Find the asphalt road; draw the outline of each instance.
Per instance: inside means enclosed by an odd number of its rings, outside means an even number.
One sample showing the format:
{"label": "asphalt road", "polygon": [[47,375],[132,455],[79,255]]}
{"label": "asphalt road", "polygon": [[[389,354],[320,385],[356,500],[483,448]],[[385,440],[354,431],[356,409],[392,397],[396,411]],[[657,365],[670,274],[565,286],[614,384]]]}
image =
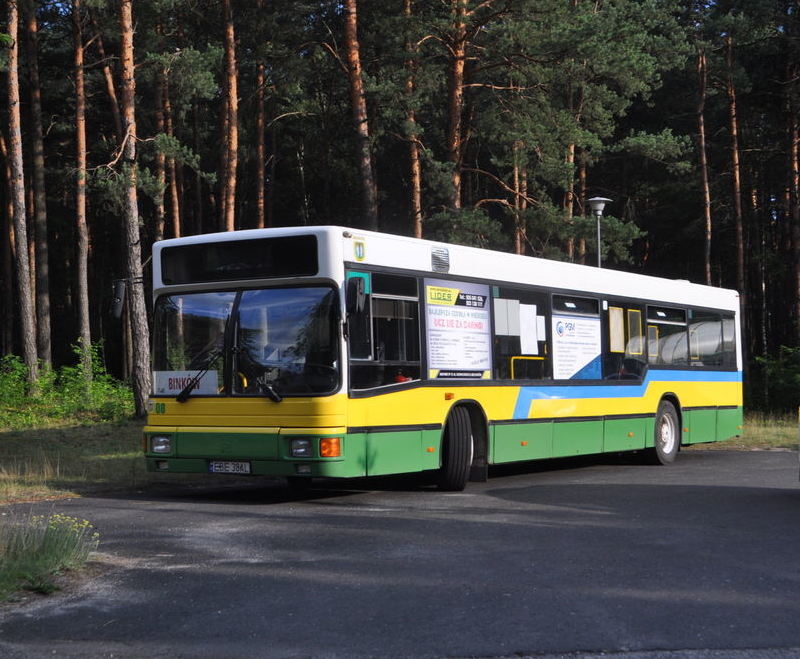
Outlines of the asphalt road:
{"label": "asphalt road", "polygon": [[800,656],[800,487],[796,452],[688,451],[671,467],[644,467],[628,459],[605,458],[538,464],[525,470],[495,470],[487,483],[472,483],[464,493],[442,494],[415,479],[364,480],[332,487],[327,483],[299,495],[274,482],[100,496],[35,504],[35,513],[58,512],[89,519],[100,533],[102,558],[94,578],[56,595],[0,610],[0,658],[17,659],[46,657],[212,659],[234,658],[499,657],[624,657],[628,659],[781,659]]}

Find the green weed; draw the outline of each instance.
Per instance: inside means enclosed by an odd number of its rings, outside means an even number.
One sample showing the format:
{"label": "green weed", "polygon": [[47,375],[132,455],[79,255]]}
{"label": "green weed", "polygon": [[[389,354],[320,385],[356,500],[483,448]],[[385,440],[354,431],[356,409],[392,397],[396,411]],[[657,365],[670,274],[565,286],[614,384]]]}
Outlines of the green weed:
{"label": "green weed", "polygon": [[49,594],[59,589],[55,579],[66,571],[74,571],[84,566],[92,552],[98,548],[99,535],[88,521],[56,513],[46,516],[33,516],[22,521],[10,520],[0,525],[0,600],[7,599],[11,594],[23,589],[43,594]]}
{"label": "green weed", "polygon": [[[99,346],[95,345],[91,348],[93,358],[91,377],[87,377],[81,366],[64,366],[56,370],[42,369],[36,396],[29,396],[25,365],[18,356],[7,356],[0,359],[0,429],[44,428],[62,425],[66,422],[73,424],[118,423],[130,418],[134,412],[133,396],[129,387],[111,377],[104,369]],[[80,357],[80,350],[75,347],[76,356]]]}

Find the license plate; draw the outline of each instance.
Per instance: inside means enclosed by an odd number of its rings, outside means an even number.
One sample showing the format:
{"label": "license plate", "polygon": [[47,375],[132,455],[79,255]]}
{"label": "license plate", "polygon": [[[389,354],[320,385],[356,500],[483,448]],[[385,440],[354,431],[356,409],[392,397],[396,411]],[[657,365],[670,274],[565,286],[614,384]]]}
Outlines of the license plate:
{"label": "license plate", "polygon": [[249,462],[241,461],[211,461],[209,464],[209,473],[228,474],[251,474],[251,465]]}

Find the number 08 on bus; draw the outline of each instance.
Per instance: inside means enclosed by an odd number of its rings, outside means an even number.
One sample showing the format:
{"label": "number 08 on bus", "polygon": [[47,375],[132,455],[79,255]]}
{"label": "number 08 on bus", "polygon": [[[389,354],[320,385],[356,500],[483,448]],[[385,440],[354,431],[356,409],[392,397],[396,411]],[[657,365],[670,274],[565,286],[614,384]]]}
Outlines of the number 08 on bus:
{"label": "number 08 on bus", "polygon": [[635,451],[654,464],[672,464],[682,445],[723,440],[742,432],[742,359],[739,326],[739,296],[733,291],[647,276],[340,227],[303,227],[238,231],[166,240],[154,244],[153,388],[143,440],[148,470],[171,473],[210,473],[286,477],[301,484],[315,477],[343,478],[430,471],[441,490],[460,491],[471,480],[486,480],[489,465],[609,452]]}

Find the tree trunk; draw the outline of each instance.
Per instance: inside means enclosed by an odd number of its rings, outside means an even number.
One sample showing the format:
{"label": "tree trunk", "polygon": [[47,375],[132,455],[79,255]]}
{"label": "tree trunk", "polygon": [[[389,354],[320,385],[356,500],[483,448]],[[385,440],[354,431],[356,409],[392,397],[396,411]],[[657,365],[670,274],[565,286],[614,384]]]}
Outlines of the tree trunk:
{"label": "tree trunk", "polygon": [[514,197],[513,204],[515,220],[514,233],[514,252],[517,254],[524,254],[527,240],[525,223],[522,214],[527,208],[527,178],[525,169],[520,162],[520,153],[525,145],[520,141],[515,141],[513,147],[513,179]]}
{"label": "tree trunk", "polygon": [[137,192],[137,163],[135,104],[135,77],[132,10],[133,0],[120,0],[120,24],[121,40],[120,51],[122,78],[122,114],[124,134],[122,149],[122,161],[126,184],[124,203],[124,226],[126,262],[126,274],[128,281],[127,299],[130,320],[132,356],[131,375],[137,416],[145,416],[146,404],[150,391],[149,350],[149,332],[143,282]]}
{"label": "tree trunk", "polygon": [[[173,156],[168,156],[166,162],[168,179],[168,186],[170,205],[170,214],[172,222],[172,237],[180,237],[183,235],[183,225],[181,195],[182,186],[179,185],[180,170]],[[174,127],[172,117],[172,108],[170,98],[170,89],[167,79],[165,88],[164,107],[166,134],[171,137],[174,137]]]}
{"label": "tree trunk", "polygon": [[[194,234],[202,234],[204,230],[205,219],[203,197],[203,179],[199,169],[195,169],[195,176],[193,214]],[[199,98],[195,97],[192,105],[193,109],[192,116],[193,142],[195,153],[201,153],[200,106]],[[212,208],[212,217],[216,217]]]}
{"label": "tree trunk", "polygon": [[787,111],[789,147],[789,182],[787,200],[790,223],[790,236],[794,267],[794,289],[793,318],[795,326],[795,341],[800,333],[800,154],[798,146],[800,139],[800,125],[798,125],[798,110],[793,99],[794,81],[798,73],[797,66],[791,62],[787,67],[787,80],[789,81],[787,93]]}
{"label": "tree trunk", "polygon": [[225,38],[224,43],[226,70],[226,139],[225,148],[226,152],[224,176],[222,189],[224,220],[224,228],[228,231],[235,231],[236,188],[237,182],[238,150],[238,91],[237,68],[235,46],[235,35],[232,8],[232,0],[223,0],[223,18],[225,29]]}
{"label": "tree trunk", "polygon": [[85,112],[86,108],[83,34],[82,29],[81,0],[73,0],[72,14],[74,31],[75,93],[76,103],[76,202],[77,270],[79,338],[79,348],[81,352],[81,363],[86,381],[90,381],[92,374],[91,335],[88,278],[89,237],[86,214],[87,141]]}
{"label": "tree trunk", "polygon": [[466,47],[467,33],[466,22],[467,0],[451,0],[452,15],[451,36],[449,47],[450,57],[448,72],[448,126],[446,140],[446,145],[450,161],[452,165],[450,209],[457,210],[461,208],[461,169],[464,144],[462,121],[464,102],[464,80],[466,60]]}
{"label": "tree trunk", "polygon": [[705,122],[705,107],[707,78],[706,57],[704,49],[698,48],[698,56],[697,69],[699,89],[699,98],[697,111],[698,131],[698,141],[701,175],[701,183],[703,199],[703,212],[705,224],[704,249],[704,265],[705,283],[711,285],[712,281],[711,272],[711,252],[712,230],[711,203],[707,156]]}
{"label": "tree trunk", "polygon": [[[0,131],[0,150],[4,163],[3,172],[5,176],[5,187],[6,195],[2,209],[3,227],[3,239],[0,260],[2,264],[2,309],[13,309],[14,303],[13,287],[14,251],[14,239],[12,193],[11,183],[12,179],[8,149],[4,134]],[[14,354],[14,314],[5,312],[2,316],[2,325],[0,339],[0,355]]]}
{"label": "tree trunk", "polygon": [[726,51],[727,71],[726,90],[728,95],[731,138],[731,154],[733,189],[733,202],[736,237],[736,282],[742,306],[744,309],[746,298],[745,263],[744,233],[743,218],[740,155],[738,137],[738,124],[736,91],[733,76],[733,37],[729,34],[726,38]]}
{"label": "tree trunk", "polygon": [[34,7],[28,7],[26,19],[26,47],[27,65],[29,78],[32,157],[32,192],[33,196],[36,294],[37,346],[40,364],[46,368],[52,368],[52,351],[49,280],[49,247],[45,176],[45,163],[42,118],[41,88],[38,70],[38,23]]}
{"label": "tree trunk", "polygon": [[[158,183],[157,195],[154,199],[155,213],[154,240],[159,241],[164,239],[165,235],[166,213],[165,201],[166,187],[166,154],[158,148],[155,154],[155,176]],[[167,73],[163,64],[156,73],[156,98],[154,115],[155,119],[155,129],[157,134],[166,134],[163,103],[165,92],[165,80]],[[157,29],[160,35],[161,31],[160,24]]]}
{"label": "tree trunk", "polygon": [[[256,228],[264,228],[266,224],[265,190],[266,182],[266,171],[267,161],[266,157],[265,86],[265,65],[261,57],[257,57],[255,62],[256,70]],[[257,11],[263,11],[264,0],[257,0]]]}
{"label": "tree trunk", "polygon": [[269,160],[269,168],[270,174],[268,178],[267,196],[266,203],[266,226],[274,226],[274,200],[276,192],[276,176],[278,157],[278,139],[277,128],[274,124],[270,130],[270,134],[271,156]]}
{"label": "tree trunk", "polygon": [[[412,235],[417,238],[423,238],[422,189],[422,170],[420,153],[419,130],[417,126],[414,95],[416,82],[416,47],[408,36],[405,41],[405,48],[408,53],[414,53],[414,57],[410,56],[405,62],[406,72],[406,90],[407,100],[406,121],[408,128],[409,161],[410,179],[410,214]],[[412,16],[412,0],[404,0],[404,15],[408,24]]]}
{"label": "tree trunk", "polygon": [[[586,159],[580,159],[578,167],[578,189],[577,198],[578,206],[585,214],[586,204],[587,176]],[[582,236],[579,241],[578,246],[579,263],[586,265],[587,242],[586,237]],[[595,245],[597,250],[602,253],[602,245]]]}
{"label": "tree trunk", "polygon": [[19,43],[18,39],[19,25],[19,16],[17,0],[7,0],[8,18],[8,33],[12,43],[8,48],[8,72],[7,76],[9,119],[9,129],[8,148],[11,173],[11,186],[14,228],[16,245],[15,255],[21,334],[24,362],[27,369],[27,379],[30,390],[35,391],[38,386],[38,364],[36,348],[36,327],[30,281],[30,265],[27,246],[26,208],[20,109],[19,82]]}
{"label": "tree trunk", "polygon": [[93,9],[89,8],[89,16],[95,35],[93,39],[99,55],[102,73],[106,88],[106,91],[110,101],[115,130],[115,137],[120,143],[123,138],[122,119],[112,71],[109,63],[111,60],[106,54],[102,38],[102,34],[99,28]]}
{"label": "tree trunk", "polygon": [[369,128],[360,57],[360,47],[357,34],[357,0],[344,0],[344,35],[348,69],[351,104],[356,137],[358,164],[361,179],[363,224],[366,229],[378,230],[378,212],[376,183],[374,177],[369,134]]}
{"label": "tree trunk", "polygon": [[[256,228],[264,228],[266,224],[265,201],[266,169],[266,154],[265,97],[265,89],[264,63],[259,58],[256,62],[256,161]],[[259,9],[263,3],[259,0]]]}
{"label": "tree trunk", "polygon": [[[571,178],[565,189],[562,204],[565,220],[568,226],[572,227],[574,215],[574,185]],[[575,239],[571,232],[567,239],[567,256],[569,261],[574,261],[575,257]],[[567,144],[566,162],[572,169],[575,161],[575,143]]]}

